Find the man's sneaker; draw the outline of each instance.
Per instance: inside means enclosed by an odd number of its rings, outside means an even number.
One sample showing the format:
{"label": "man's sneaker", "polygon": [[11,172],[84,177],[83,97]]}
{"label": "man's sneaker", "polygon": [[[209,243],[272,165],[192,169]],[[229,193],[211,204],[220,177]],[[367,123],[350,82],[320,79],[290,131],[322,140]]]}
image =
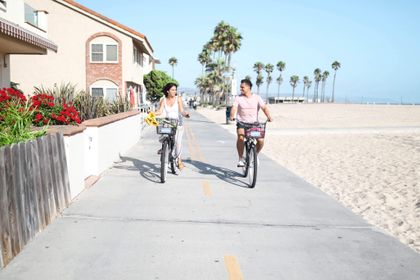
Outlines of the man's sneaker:
{"label": "man's sneaker", "polygon": [[245,165],[245,161],[244,163],[243,159],[240,159],[237,164],[237,167],[244,167]]}

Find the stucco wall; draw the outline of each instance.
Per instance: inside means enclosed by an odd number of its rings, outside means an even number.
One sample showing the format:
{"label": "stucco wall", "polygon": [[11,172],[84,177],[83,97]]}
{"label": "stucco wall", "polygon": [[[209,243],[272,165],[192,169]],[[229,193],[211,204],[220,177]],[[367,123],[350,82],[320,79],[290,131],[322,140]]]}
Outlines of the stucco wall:
{"label": "stucco wall", "polygon": [[[54,1],[36,0],[26,0],[33,8],[48,11],[49,39],[58,44],[58,53],[48,51],[48,55],[44,56],[36,56],[32,55],[20,56],[15,55],[11,56],[11,80],[20,83],[21,88],[26,93],[33,93],[33,86],[43,85],[46,87],[52,87],[55,83],[59,84],[69,82],[76,84],[78,89],[86,90],[86,67],[85,63],[86,57],[86,43],[89,37],[96,33],[105,32],[113,34],[121,40],[122,47],[122,51],[123,81],[130,79],[132,75],[128,76],[132,68],[133,43],[132,38],[118,31],[73,10],[68,7]],[[122,92],[126,92],[125,84],[123,85]],[[140,76],[137,82],[141,83]]]}

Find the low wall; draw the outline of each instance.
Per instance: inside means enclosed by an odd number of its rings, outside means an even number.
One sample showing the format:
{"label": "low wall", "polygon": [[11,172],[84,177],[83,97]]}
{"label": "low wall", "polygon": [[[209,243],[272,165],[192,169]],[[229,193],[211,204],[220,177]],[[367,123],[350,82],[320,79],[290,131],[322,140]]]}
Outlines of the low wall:
{"label": "low wall", "polygon": [[142,126],[142,114],[137,111],[131,111],[90,120],[84,122],[78,126],[61,126],[51,127],[48,132],[54,132],[58,131],[63,133],[65,143],[71,194],[71,200],[75,197],[84,189],[88,178],[98,176],[112,165],[115,161],[119,160],[120,155],[128,150],[140,140]]}

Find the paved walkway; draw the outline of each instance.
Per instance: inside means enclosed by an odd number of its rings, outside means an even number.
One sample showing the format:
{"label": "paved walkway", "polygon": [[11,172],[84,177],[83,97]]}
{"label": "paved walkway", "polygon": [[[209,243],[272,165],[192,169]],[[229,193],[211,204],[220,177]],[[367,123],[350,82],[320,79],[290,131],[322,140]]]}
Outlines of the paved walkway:
{"label": "paved walkway", "polygon": [[97,183],[78,197],[65,212],[31,242],[0,274],[0,279],[62,280],[69,279],[172,279],[231,279],[288,279],[332,280],[341,279],[420,279],[420,254],[416,253],[393,238],[379,231],[325,194],[264,156],[260,156],[261,168],[256,188],[250,190],[236,168],[235,138],[224,129],[193,112],[191,119],[186,122],[184,141],[184,155],[186,167],[180,175],[168,175],[167,183],[159,184],[159,159],[156,152],[159,147],[155,131],[150,128],[146,129],[142,140],[122,157],[112,168],[105,172]]}

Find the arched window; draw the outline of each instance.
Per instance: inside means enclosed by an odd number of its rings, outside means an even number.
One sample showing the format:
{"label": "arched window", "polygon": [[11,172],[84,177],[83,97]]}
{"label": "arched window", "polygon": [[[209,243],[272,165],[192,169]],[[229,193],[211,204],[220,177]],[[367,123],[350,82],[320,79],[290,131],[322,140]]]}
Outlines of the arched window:
{"label": "arched window", "polygon": [[112,101],[116,100],[118,95],[118,85],[117,85],[111,81],[107,80],[98,80],[90,86],[90,92],[93,97],[102,97],[107,100]]}
{"label": "arched window", "polygon": [[100,36],[93,39],[90,43],[90,63],[118,63],[118,42],[112,38],[107,36]]}

